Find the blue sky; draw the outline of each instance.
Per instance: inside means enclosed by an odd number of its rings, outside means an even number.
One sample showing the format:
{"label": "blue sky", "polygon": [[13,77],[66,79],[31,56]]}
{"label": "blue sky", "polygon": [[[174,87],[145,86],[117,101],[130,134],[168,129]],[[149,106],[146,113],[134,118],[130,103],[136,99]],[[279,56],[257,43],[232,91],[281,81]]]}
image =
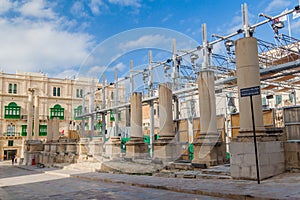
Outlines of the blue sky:
{"label": "blue sky", "polygon": [[[18,70],[36,72],[41,71],[55,77],[70,77],[75,74],[83,71],[95,76],[99,76],[98,72],[104,69],[111,72],[117,66],[120,72],[127,73],[129,65],[129,60],[132,59],[140,66],[147,64],[147,51],[151,48],[160,50],[155,52],[154,58],[159,60],[169,55],[171,48],[171,39],[176,37],[178,49],[186,49],[195,47],[201,43],[201,24],[206,23],[210,41],[215,39],[209,36],[212,34],[227,35],[241,28],[241,3],[248,3],[250,25],[264,19],[258,17],[259,12],[273,16],[279,14],[287,8],[291,9],[298,4],[298,0],[233,0],[229,1],[219,0],[160,0],[70,0],[29,0],[25,1],[5,0],[0,0],[0,67],[3,72],[14,73]],[[273,34],[269,24],[257,29],[254,36],[266,40],[272,40]],[[300,18],[294,19],[290,16],[290,22],[293,37],[300,38]],[[288,34],[287,27],[281,33]]]}

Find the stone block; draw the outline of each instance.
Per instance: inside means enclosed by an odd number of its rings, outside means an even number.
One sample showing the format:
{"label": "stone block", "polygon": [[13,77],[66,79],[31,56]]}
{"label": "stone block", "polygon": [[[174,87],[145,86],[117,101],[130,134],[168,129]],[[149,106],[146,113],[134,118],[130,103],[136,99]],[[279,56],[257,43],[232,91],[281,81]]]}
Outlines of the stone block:
{"label": "stone block", "polygon": [[[157,142],[155,143],[154,144],[154,157],[155,157],[165,162],[175,161],[176,160],[180,158],[181,154],[181,145],[173,142]],[[196,153],[196,148],[195,151]]]}
{"label": "stone block", "polygon": [[148,156],[148,147],[147,143],[143,142],[127,142],[126,145],[126,157],[135,159],[136,158],[143,158]]}
{"label": "stone block", "polygon": [[239,178],[240,176],[241,166],[239,165],[231,164],[230,167],[231,176],[234,178]]}
{"label": "stone block", "polygon": [[[270,163],[270,156],[268,154],[264,153],[265,154],[261,153],[260,153],[258,157],[259,161],[259,164],[262,165],[269,165]],[[255,166],[255,161],[254,164]],[[255,154],[254,155],[255,157]]]}
{"label": "stone block", "polygon": [[268,156],[269,156],[270,164],[284,163],[285,159],[284,157],[284,153],[269,153]]}
{"label": "stone block", "polygon": [[243,160],[243,164],[246,166],[250,166],[248,167],[255,165],[256,161],[255,158],[255,154],[245,154]]}
{"label": "stone block", "polygon": [[[284,164],[284,155],[282,142],[275,141],[271,141],[265,142],[257,142],[258,150],[259,168],[261,176],[261,180],[267,178],[277,175],[285,171]],[[234,142],[232,146],[230,143],[230,151],[235,150],[240,152],[230,152],[232,156],[231,159],[231,170],[233,178],[251,179],[255,180],[257,175],[256,174],[256,164],[254,147],[254,143],[250,142]],[[296,156],[292,156],[294,160]]]}
{"label": "stone block", "polygon": [[239,165],[244,162],[244,156],[243,155],[245,154],[241,154],[237,155],[231,155],[230,162],[230,164],[237,165]]}

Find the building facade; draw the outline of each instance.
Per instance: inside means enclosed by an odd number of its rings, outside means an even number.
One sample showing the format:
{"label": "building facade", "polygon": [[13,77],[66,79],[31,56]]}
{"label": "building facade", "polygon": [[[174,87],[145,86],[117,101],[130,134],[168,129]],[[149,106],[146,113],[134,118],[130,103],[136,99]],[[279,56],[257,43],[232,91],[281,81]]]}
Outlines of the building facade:
{"label": "building facade", "polygon": [[[101,95],[101,84],[95,79],[69,79],[51,78],[44,74],[40,73],[17,72],[16,74],[8,74],[0,72],[0,160],[9,160],[13,154],[19,158],[22,157],[22,148],[25,139],[31,139],[46,140],[47,136],[47,124],[49,119],[57,118],[60,120],[59,127],[60,136],[67,136],[69,130],[77,130],[79,135],[83,126],[87,131],[91,129],[91,121],[87,119],[83,121],[78,116],[84,113],[91,112],[91,99],[94,99],[93,106],[94,110],[102,108]],[[94,122],[95,135],[101,134],[101,118],[97,115]],[[114,86],[110,86],[106,88],[106,99],[107,103],[112,102],[111,95]],[[113,126],[113,119],[110,114],[107,115],[107,126]],[[91,98],[92,85],[94,85],[95,97]],[[32,132],[32,136],[28,138],[28,132]]]}

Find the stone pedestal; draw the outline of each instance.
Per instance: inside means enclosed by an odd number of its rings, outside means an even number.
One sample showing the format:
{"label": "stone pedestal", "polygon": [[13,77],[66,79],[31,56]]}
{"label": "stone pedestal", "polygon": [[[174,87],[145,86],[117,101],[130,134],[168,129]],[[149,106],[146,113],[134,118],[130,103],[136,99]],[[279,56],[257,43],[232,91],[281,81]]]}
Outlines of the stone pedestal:
{"label": "stone pedestal", "polygon": [[160,139],[154,142],[154,151],[153,153],[155,158],[157,158],[162,161],[165,162],[170,162],[175,161],[180,158],[181,154],[181,145],[179,145],[175,140],[165,139],[161,139],[160,137]]}
{"label": "stone pedestal", "polygon": [[89,154],[93,155],[94,156],[102,156],[103,154],[103,143],[102,138],[98,137],[94,137],[89,143]]}
{"label": "stone pedestal", "polygon": [[25,141],[24,161],[24,163],[22,164],[29,165],[36,165],[39,161],[40,163],[39,158],[41,153],[44,149],[43,145],[41,141],[29,140],[30,141]]}
{"label": "stone pedestal", "polygon": [[226,157],[226,147],[225,143],[219,141],[215,143],[209,143],[195,142],[193,143],[194,147],[194,158],[192,162],[192,163],[197,164],[201,164],[207,166],[205,167],[212,166],[223,164]]}
{"label": "stone pedestal", "polygon": [[121,142],[120,137],[116,136],[112,136],[114,137],[110,137],[110,138],[105,144],[105,156],[110,158],[111,159],[115,159],[120,158],[121,154]]}
{"label": "stone pedestal", "polygon": [[80,138],[80,140],[77,144],[77,154],[80,156],[89,154],[88,153],[88,148],[87,148],[89,140],[88,138]]}
{"label": "stone pedestal", "polygon": [[143,139],[138,137],[139,138],[131,138],[131,140],[126,143],[126,157],[134,159],[139,158],[145,158],[149,156],[148,153],[148,147],[147,143],[145,143]]}
{"label": "stone pedestal", "polygon": [[[285,170],[284,145],[284,143],[282,140],[281,135],[265,135],[257,137],[257,146],[259,165],[260,178],[261,180],[283,173]],[[231,177],[238,179],[247,179],[256,180],[257,178],[256,169],[255,152],[254,148],[253,137],[240,137],[230,143],[230,149],[231,157],[230,161],[231,165],[230,167],[231,171]]]}

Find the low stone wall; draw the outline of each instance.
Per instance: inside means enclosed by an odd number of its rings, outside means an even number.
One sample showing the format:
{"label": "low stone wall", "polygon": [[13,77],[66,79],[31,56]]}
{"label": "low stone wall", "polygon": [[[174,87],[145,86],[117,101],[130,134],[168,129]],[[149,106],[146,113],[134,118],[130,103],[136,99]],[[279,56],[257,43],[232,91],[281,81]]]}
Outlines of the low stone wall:
{"label": "low stone wall", "polygon": [[97,156],[102,155],[103,151],[102,144],[102,140],[98,138],[82,138],[78,141],[75,139],[68,139],[64,138],[55,141],[51,141],[44,144],[44,151],[40,152],[39,162],[49,166],[58,163],[63,163],[70,164],[82,161],[89,157],[93,157]]}

